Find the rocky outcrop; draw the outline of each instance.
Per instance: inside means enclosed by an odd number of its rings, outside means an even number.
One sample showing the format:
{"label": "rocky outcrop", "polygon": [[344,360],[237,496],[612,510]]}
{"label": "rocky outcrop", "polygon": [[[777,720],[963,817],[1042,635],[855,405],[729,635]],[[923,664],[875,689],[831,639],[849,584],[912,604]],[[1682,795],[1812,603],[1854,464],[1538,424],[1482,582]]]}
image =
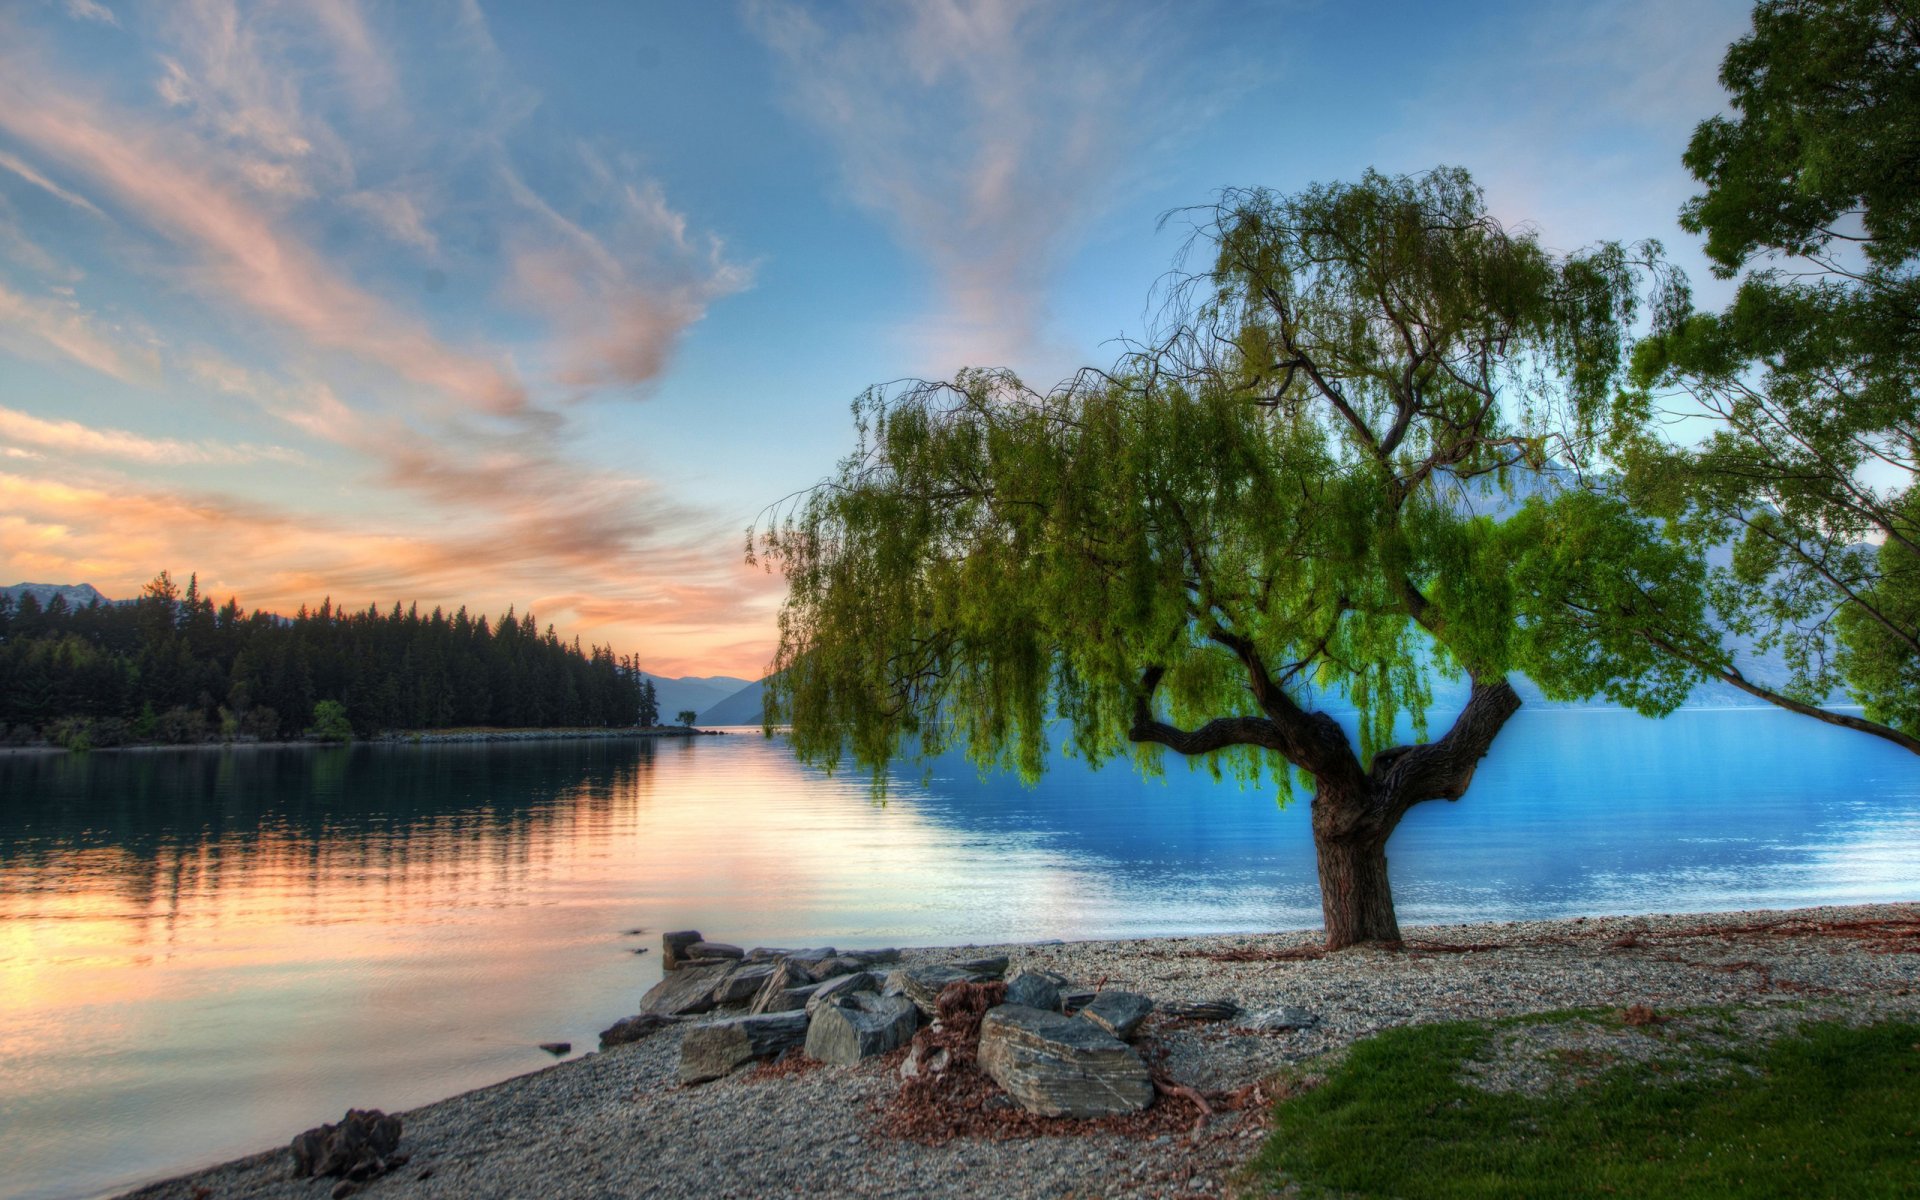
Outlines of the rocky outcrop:
{"label": "rocky outcrop", "polygon": [[1049,1011],[1059,1011],[1062,1006],[1060,987],[1053,979],[1042,973],[1027,971],[1018,975],[1008,983],[1006,1002]]}
{"label": "rocky outcrop", "polygon": [[657,1013],[644,1013],[622,1019],[600,1033],[599,1038],[600,1049],[604,1050],[642,1040],[663,1028],[679,1023],[678,1018]]}
{"label": "rocky outcrop", "polygon": [[691,1015],[709,1011],[715,1007],[714,991],[733,969],[734,963],[724,962],[701,966],[683,966],[666,975],[660,982],[643,995],[640,1005],[642,1012],[668,1016]]}
{"label": "rocky outcrop", "polygon": [[851,993],[814,1009],[805,1037],[805,1053],[812,1058],[834,1065],[851,1065],[906,1044],[919,1026],[919,1010],[904,996],[884,996],[868,991]]}
{"label": "rocky outcrop", "polygon": [[1155,1090],[1147,1066],[1133,1050],[1094,1023],[1020,1005],[1005,1004],[988,1011],[982,1021],[978,1055],[981,1068],[1025,1109],[1046,1116],[1089,1117],[1129,1113],[1148,1107]]}
{"label": "rocky outcrop", "polygon": [[715,983],[713,999],[716,1006],[739,1004],[751,1001],[777,972],[779,968],[777,963],[750,963],[738,962]]}
{"label": "rocky outcrop", "polygon": [[321,1176],[339,1177],[351,1183],[365,1182],[408,1161],[396,1152],[402,1133],[401,1119],[376,1110],[348,1110],[340,1123],[319,1125],[296,1136],[290,1146],[296,1180]]}
{"label": "rocky outcrop", "polygon": [[696,930],[665,932],[662,937],[662,966],[664,971],[676,971],[688,956],[686,952],[688,947],[703,940],[702,934]]}
{"label": "rocky outcrop", "polygon": [[752,1060],[772,1057],[802,1044],[808,1035],[808,1018],[804,1010],[733,1018],[690,1028],[682,1041],[679,1074],[681,1084],[694,1084],[722,1077]]}
{"label": "rocky outcrop", "polygon": [[1143,1021],[1154,1009],[1153,1001],[1138,994],[1121,991],[1103,991],[1078,1010],[1077,1018],[1091,1022],[1121,1041],[1130,1040]]}

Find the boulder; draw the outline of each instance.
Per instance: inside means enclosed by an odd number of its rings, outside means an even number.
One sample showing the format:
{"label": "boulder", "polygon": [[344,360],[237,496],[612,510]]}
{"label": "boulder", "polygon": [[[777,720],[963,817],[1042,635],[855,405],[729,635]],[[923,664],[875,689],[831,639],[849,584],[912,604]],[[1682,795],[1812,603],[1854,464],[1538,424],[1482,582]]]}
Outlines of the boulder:
{"label": "boulder", "polygon": [[1003,978],[1010,964],[1008,956],[1001,955],[958,961],[949,965],[982,977],[975,982]]}
{"label": "boulder", "polygon": [[702,959],[742,959],[745,953],[740,947],[730,944],[698,940],[688,945],[685,950],[686,958],[695,960]]}
{"label": "boulder", "polygon": [[846,956],[858,959],[870,966],[898,963],[901,957],[900,950],[893,948],[871,950],[849,951]]}
{"label": "boulder", "polygon": [[563,1056],[571,1052],[572,1047],[570,1042],[562,1041],[552,1041],[537,1044],[539,1049],[557,1057]]}
{"label": "boulder", "polygon": [[1154,1088],[1148,1067],[1135,1051],[1092,1022],[1020,1005],[1003,1004],[988,1011],[982,1021],[978,1055],[981,1068],[1026,1110],[1046,1116],[1093,1117],[1140,1111],[1152,1103]]}
{"label": "boulder", "polygon": [[716,1006],[738,1004],[751,1001],[778,970],[778,964],[769,962],[747,963],[736,960],[734,966],[724,974],[714,988],[713,997]]}
{"label": "boulder", "polygon": [[849,955],[837,955],[825,959],[819,960],[808,965],[815,979],[824,980],[864,970],[869,964],[865,959]]}
{"label": "boulder", "polygon": [[1310,1028],[1318,1023],[1318,1016],[1304,1009],[1288,1006],[1275,1007],[1249,1014],[1238,1023],[1241,1027],[1258,1032],[1276,1032]]}
{"label": "boulder", "polygon": [[687,956],[685,952],[688,947],[703,940],[702,934],[695,930],[662,933],[663,969],[667,971],[677,970]]}
{"label": "boulder", "polygon": [[1090,989],[1076,989],[1068,988],[1062,990],[1062,1011],[1069,1015],[1076,1013],[1099,994],[1098,990]]}
{"label": "boulder", "polygon": [[786,1011],[793,1007],[803,1007],[805,997],[801,996],[801,1005],[786,1005],[782,999],[790,991],[816,987],[811,975],[804,966],[785,960],[778,960],[749,1005],[749,1012]]}
{"label": "boulder", "polygon": [[928,964],[897,969],[888,975],[882,993],[906,995],[929,1018],[936,1016],[935,1003],[940,992],[949,984],[956,982],[985,982],[995,977],[952,965]]}
{"label": "boulder", "polygon": [[807,1000],[805,1007],[811,1013],[823,1005],[860,993],[878,993],[880,980],[870,972],[858,972],[853,974],[836,977],[818,984]]}
{"label": "boulder", "polygon": [[622,1019],[599,1034],[601,1050],[642,1040],[661,1029],[678,1022],[678,1018],[654,1013],[644,1013]]}
{"label": "boulder", "polygon": [[1061,1007],[1061,993],[1059,988],[1052,980],[1037,972],[1026,971],[1016,976],[1008,984],[1005,1002],[1050,1011],[1059,1011]]}
{"label": "boulder", "polygon": [[402,1121],[375,1108],[371,1110],[348,1110],[340,1123],[321,1125],[303,1132],[293,1139],[290,1147],[296,1179],[320,1176],[342,1177],[354,1183],[370,1179],[405,1161],[404,1157],[395,1154],[402,1132]]}
{"label": "boulder", "polygon": [[1154,1009],[1153,1001],[1138,994],[1121,991],[1103,991],[1079,1009],[1076,1019],[1088,1020],[1119,1040],[1130,1040],[1142,1022]]}
{"label": "boulder", "polygon": [[1161,1006],[1161,1011],[1169,1016],[1184,1019],[1209,1021],[1228,1020],[1242,1012],[1237,1003],[1227,997],[1216,999],[1174,1003]]}
{"label": "boulder", "polygon": [[776,1055],[805,1042],[809,1020],[803,1010],[732,1018],[690,1028],[681,1044],[679,1076],[681,1084],[693,1084],[723,1077],[747,1062]]}
{"label": "boulder", "polygon": [[783,957],[795,962],[805,964],[811,964],[835,957],[839,953],[833,946],[808,948],[786,952]]}
{"label": "boulder", "polygon": [[643,1014],[657,1014],[665,1016],[690,1015],[709,1011],[715,1007],[714,990],[733,969],[733,963],[729,961],[709,965],[683,966],[668,974],[642,997],[640,1006]]}
{"label": "boulder", "polygon": [[881,996],[872,992],[855,992],[816,1008],[811,1017],[804,1042],[807,1056],[833,1065],[851,1065],[906,1044],[919,1026],[919,1010],[904,996]]}

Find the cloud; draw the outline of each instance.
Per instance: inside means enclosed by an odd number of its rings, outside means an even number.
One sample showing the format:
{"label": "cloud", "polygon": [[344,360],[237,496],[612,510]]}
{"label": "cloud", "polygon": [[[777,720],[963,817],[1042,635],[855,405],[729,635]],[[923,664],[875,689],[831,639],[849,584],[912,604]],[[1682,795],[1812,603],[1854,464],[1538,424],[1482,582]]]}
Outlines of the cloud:
{"label": "cloud", "polygon": [[439,252],[438,237],[428,228],[420,206],[413,196],[399,191],[362,190],[340,197],[343,204],[364,214],[381,230],[396,243],[413,247],[430,256],[437,256]]}
{"label": "cloud", "polygon": [[64,0],[64,6],[69,15],[77,20],[88,21],[118,27],[120,23],[112,11],[97,0]]}
{"label": "cloud", "polygon": [[102,456],[150,464],[226,464],[268,461],[293,463],[302,461],[301,455],[282,447],[145,437],[125,430],[91,428],[73,420],[47,420],[0,405],[0,437],[59,452]]}
{"label": "cloud", "polygon": [[0,167],[13,173],[73,206],[98,216],[105,216],[92,202],[54,183],[15,156],[0,151]]}
{"label": "cloud", "polygon": [[596,182],[595,197],[601,210],[598,234],[559,212],[509,168],[502,170],[510,195],[537,220],[516,235],[511,267],[517,294],[563,332],[559,381],[575,388],[643,384],[660,376],[683,332],[703,318],[711,303],[750,285],[752,268],[727,261],[721,239],[690,235],[685,217],[671,208],[658,185],[621,180],[591,152],[582,152]]}
{"label": "cloud", "polygon": [[1173,73],[1166,54],[1180,38],[1161,16],[1140,6],[1068,6],[1016,0],[858,7],[854,19],[836,20],[787,0],[759,0],[750,9],[752,27],[784,63],[786,85],[799,112],[833,144],[854,201],[889,222],[900,243],[931,266],[941,291],[940,330],[929,349],[942,373],[962,364],[1004,363],[1034,349],[1046,321],[1045,300],[1055,269],[1119,184],[1128,154],[1154,138],[1170,110],[1158,104]]}
{"label": "cloud", "polygon": [[19,294],[0,284],[0,347],[19,353],[49,350],[96,371],[130,384],[151,381],[158,366],[150,350],[125,346],[70,300],[42,300]]}

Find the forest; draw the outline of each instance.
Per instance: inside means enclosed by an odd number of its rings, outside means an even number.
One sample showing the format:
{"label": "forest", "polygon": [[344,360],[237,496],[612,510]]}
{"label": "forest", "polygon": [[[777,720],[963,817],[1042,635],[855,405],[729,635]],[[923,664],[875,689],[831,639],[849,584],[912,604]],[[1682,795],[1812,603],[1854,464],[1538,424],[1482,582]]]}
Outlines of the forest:
{"label": "forest", "polygon": [[231,597],[217,608],[192,576],[184,592],[164,570],[131,602],[71,606],[57,594],[44,607],[34,596],[0,597],[0,737],[14,746],[44,742],[80,749],[144,742],[175,744],[312,737],[330,740],[388,732],[471,727],[623,727],[655,724],[658,704],[634,657],[559,639],[550,625],[542,632],[532,613],[471,617],[464,606],[450,616],[440,607],[423,616],[416,606],[349,610],[325,601],[290,618],[266,611],[244,612]]}

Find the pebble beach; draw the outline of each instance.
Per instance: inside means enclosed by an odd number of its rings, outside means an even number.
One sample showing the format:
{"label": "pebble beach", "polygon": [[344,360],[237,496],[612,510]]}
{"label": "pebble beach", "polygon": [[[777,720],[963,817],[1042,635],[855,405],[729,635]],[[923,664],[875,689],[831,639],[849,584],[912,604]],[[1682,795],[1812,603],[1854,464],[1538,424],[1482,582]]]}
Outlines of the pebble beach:
{"label": "pebble beach", "polygon": [[[933,1138],[906,1132],[889,1115],[900,1088],[901,1051],[843,1068],[798,1061],[745,1068],[715,1082],[682,1087],[676,1069],[685,1025],[403,1113],[405,1165],[354,1190],[364,1197],[678,1197],[871,1196],[1132,1197],[1235,1194],[1235,1173],[1265,1137],[1270,1097],[1333,1062],[1352,1042],[1393,1026],[1573,1009],[1644,1010],[1683,1022],[1690,1008],[1733,1006],[1739,1027],[1766,1038],[1814,1017],[1863,1022],[1920,1017],[1920,903],[1788,910],[1407,927],[1403,948],[1320,953],[1318,931],[905,950],[904,965],[1008,955],[1009,974],[1044,969],[1088,985],[1138,992],[1163,1005],[1229,999],[1244,1016],[1216,1021],[1150,1016],[1136,1045],[1171,1080],[1212,1103],[1210,1117],[1184,1095],[1162,1095],[1147,1112],[1120,1119],[989,1122]],[[293,1179],[285,1144],[127,1194],[140,1200],[313,1200],[333,1194],[334,1179]],[[1619,1038],[1626,1054],[1642,1032],[1579,1022],[1531,1029],[1519,1021],[1498,1055],[1474,1068],[1478,1086],[1520,1090],[1543,1086],[1542,1058],[1569,1039]],[[1312,1014],[1309,1027],[1261,1031],[1245,1016],[1285,1006]]]}

